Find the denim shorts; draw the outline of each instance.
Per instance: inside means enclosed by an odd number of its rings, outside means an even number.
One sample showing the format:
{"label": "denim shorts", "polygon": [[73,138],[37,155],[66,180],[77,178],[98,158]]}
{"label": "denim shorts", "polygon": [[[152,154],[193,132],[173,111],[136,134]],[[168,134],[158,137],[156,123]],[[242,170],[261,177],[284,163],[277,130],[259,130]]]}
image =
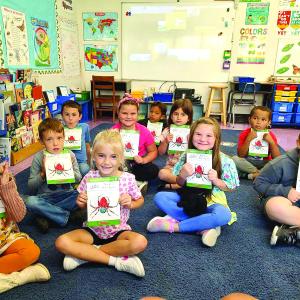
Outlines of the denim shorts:
{"label": "denim shorts", "polygon": [[91,228],[87,227],[83,227],[82,229],[86,230],[88,232],[92,235],[93,239],[93,244],[97,245],[104,245],[112,242],[116,240],[117,240],[118,236],[123,232],[127,231],[129,230],[122,230],[116,233],[113,237],[106,239],[100,239],[97,235]]}

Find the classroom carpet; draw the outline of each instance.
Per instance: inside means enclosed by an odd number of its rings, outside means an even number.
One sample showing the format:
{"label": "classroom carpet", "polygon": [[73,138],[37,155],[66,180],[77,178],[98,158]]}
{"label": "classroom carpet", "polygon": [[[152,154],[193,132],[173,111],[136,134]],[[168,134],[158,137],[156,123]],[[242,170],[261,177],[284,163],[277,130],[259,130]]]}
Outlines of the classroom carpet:
{"label": "classroom carpet", "polygon": [[[164,214],[154,204],[152,200],[155,193],[157,182],[152,182],[145,199],[144,207],[131,212],[129,222],[134,230],[146,236],[148,240],[148,248],[139,256],[143,263],[146,274],[144,278],[138,278],[130,274],[118,271],[111,267],[93,264],[86,264],[70,272],[64,271],[62,265],[63,255],[57,252],[54,245],[55,239],[61,234],[77,227],[69,225],[65,228],[53,228],[45,235],[39,233],[32,223],[32,216],[29,212],[20,225],[21,230],[29,234],[42,249],[40,261],[48,267],[52,276],[49,282],[28,284],[14,289],[4,294],[0,295],[0,299],[29,299],[33,300],[80,299],[139,299],[144,296],[151,295],[163,297],[169,300],[190,299],[217,299],[231,292],[238,291],[251,294],[260,299],[300,299],[299,272],[300,259],[298,247],[277,246],[273,248],[269,244],[270,235],[274,224],[266,220],[260,208],[256,193],[253,189],[251,181],[242,180],[240,186],[235,192],[227,193],[228,202],[232,210],[237,212],[238,221],[230,226],[224,226],[215,248],[207,248],[201,244],[201,237],[193,234],[148,233],[145,228],[149,220],[155,216]],[[231,145],[236,142],[239,131],[223,130],[223,151],[231,155],[235,153],[236,146]],[[18,187],[24,194],[29,171],[28,169],[16,176]],[[105,128],[109,128],[112,124],[103,124],[92,130],[92,136]],[[162,161],[157,162],[162,166]]]}

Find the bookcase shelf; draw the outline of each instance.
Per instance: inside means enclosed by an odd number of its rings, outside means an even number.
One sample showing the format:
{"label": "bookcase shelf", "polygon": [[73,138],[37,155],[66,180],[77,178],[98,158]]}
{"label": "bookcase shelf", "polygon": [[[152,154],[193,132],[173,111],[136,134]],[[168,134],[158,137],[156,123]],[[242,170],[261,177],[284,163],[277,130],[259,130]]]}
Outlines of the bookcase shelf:
{"label": "bookcase shelf", "polygon": [[40,142],[35,142],[23,148],[22,148],[16,152],[11,151],[11,165],[15,165],[20,162],[24,160],[37,152],[45,148],[44,147]]}

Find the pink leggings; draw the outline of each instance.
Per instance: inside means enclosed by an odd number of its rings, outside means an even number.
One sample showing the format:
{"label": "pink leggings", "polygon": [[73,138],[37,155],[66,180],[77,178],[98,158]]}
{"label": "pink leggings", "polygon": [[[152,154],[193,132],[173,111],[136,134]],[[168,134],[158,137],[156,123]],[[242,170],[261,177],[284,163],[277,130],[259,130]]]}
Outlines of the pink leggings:
{"label": "pink leggings", "polygon": [[0,273],[9,274],[18,271],[22,270],[37,261],[40,255],[40,248],[31,240],[25,238],[21,238],[12,243],[0,257]]}

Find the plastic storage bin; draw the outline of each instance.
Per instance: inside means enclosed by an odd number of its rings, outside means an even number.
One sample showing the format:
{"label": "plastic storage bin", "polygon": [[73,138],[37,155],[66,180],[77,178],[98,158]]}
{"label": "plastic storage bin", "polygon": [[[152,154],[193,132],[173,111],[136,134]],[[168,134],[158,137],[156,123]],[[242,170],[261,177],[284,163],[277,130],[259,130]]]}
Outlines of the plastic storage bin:
{"label": "plastic storage bin", "polygon": [[273,112],[272,117],[272,122],[275,123],[290,123],[291,121],[291,119],[293,115],[293,113],[287,113]]}
{"label": "plastic storage bin", "polygon": [[288,102],[295,102],[296,97],[289,97],[279,96],[275,96],[274,99],[275,101]]}
{"label": "plastic storage bin", "polygon": [[276,86],[276,90],[289,91],[297,91],[297,85],[293,84],[289,85],[290,84],[277,84]]}
{"label": "plastic storage bin", "polygon": [[275,95],[278,96],[291,97],[295,97],[297,93],[297,91],[290,91],[276,90]]}
{"label": "plastic storage bin", "polygon": [[54,102],[47,102],[47,105],[49,110],[51,114],[53,114],[57,113],[61,111],[61,104],[60,104],[56,101]]}
{"label": "plastic storage bin", "polygon": [[75,94],[71,94],[67,96],[60,96],[58,95],[56,99],[56,102],[62,105],[65,102],[71,100],[75,101]]}
{"label": "plastic storage bin", "polygon": [[131,94],[134,98],[139,99],[143,99],[144,97],[144,92],[142,91],[132,91]]}
{"label": "plastic storage bin", "polygon": [[272,106],[273,111],[276,112],[292,112],[293,110],[294,103],[290,102],[274,102]]}
{"label": "plastic storage bin", "polygon": [[82,101],[89,100],[90,98],[90,92],[88,91],[84,91],[80,92],[77,92],[79,93],[73,92],[74,96],[75,94],[76,101]]}
{"label": "plastic storage bin", "polygon": [[173,97],[173,93],[153,93],[153,100],[156,101],[164,102],[168,103],[172,102]]}
{"label": "plastic storage bin", "polygon": [[295,120],[294,120],[296,124],[300,124],[300,113],[296,113],[295,116]]}

